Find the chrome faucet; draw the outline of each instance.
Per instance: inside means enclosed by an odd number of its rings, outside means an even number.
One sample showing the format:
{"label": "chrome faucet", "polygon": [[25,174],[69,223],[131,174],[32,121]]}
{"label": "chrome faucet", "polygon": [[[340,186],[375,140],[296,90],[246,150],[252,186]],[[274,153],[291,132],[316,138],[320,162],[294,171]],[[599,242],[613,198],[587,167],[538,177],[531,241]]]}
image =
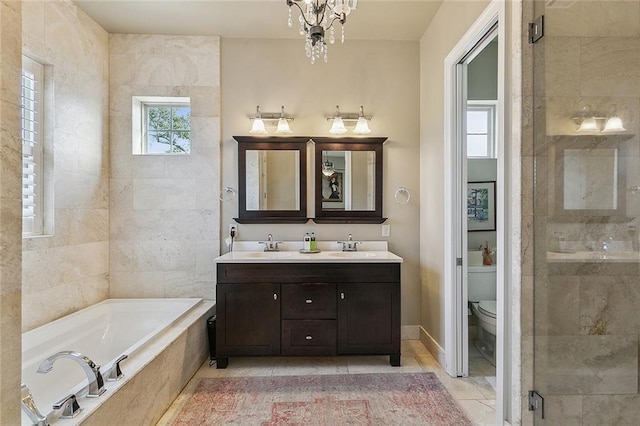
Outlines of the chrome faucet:
{"label": "chrome faucet", "polygon": [[32,395],[28,387],[25,383],[21,383],[21,408],[33,423],[34,425],[39,426],[49,426],[46,415],[41,414],[36,405]]}
{"label": "chrome faucet", "polygon": [[82,410],[78,402],[75,394],[70,394],[59,401],[53,404],[53,410],[61,410],[60,418],[64,419],[68,419],[76,417]]}
{"label": "chrome faucet", "polygon": [[357,244],[361,244],[361,242],[357,241],[353,241],[353,239],[352,234],[349,234],[348,237],[347,241],[338,241],[338,244],[342,244],[342,251],[357,251]]}
{"label": "chrome faucet", "polygon": [[71,351],[61,351],[51,356],[43,361],[38,368],[37,373],[47,373],[52,370],[54,361],[60,358],[66,358],[76,361],[83,369],[89,382],[89,385],[87,397],[97,397],[103,394],[106,390],[104,386],[103,378],[100,372],[100,366],[98,366],[89,358],[77,352]]}
{"label": "chrome faucet", "polygon": [[272,234],[268,234],[267,239],[266,241],[261,241],[260,244],[264,244],[264,251],[267,252],[279,251],[279,247],[277,246],[282,242],[280,241],[273,241]]}

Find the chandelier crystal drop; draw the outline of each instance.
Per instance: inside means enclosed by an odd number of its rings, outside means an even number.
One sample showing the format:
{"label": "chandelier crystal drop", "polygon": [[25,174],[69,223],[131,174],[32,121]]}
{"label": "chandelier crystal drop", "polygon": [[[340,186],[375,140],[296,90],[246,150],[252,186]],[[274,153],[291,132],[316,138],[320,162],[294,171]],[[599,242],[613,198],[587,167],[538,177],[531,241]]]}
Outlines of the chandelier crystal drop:
{"label": "chandelier crystal drop", "polygon": [[285,0],[289,9],[287,22],[290,29],[293,25],[292,14],[291,10],[292,6],[296,6],[299,10],[299,21],[300,25],[299,34],[306,37],[305,48],[306,56],[310,58],[312,64],[322,56],[325,63],[328,61],[328,51],[327,40],[325,40],[325,33],[329,30],[328,41],[329,45],[335,43],[335,34],[333,25],[336,20],[341,24],[341,42],[344,43],[345,37],[345,31],[344,26],[347,17],[352,11],[356,9],[358,0]]}

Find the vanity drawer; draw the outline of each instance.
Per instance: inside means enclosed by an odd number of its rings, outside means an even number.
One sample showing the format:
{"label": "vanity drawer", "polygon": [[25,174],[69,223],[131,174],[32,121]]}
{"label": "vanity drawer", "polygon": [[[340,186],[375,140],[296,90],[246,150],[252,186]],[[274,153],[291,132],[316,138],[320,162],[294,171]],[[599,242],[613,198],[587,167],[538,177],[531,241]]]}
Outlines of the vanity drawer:
{"label": "vanity drawer", "polygon": [[337,296],[335,284],[321,283],[307,283],[303,284],[281,284],[281,314],[283,319],[335,319],[337,310]]}
{"label": "vanity drawer", "polygon": [[282,320],[282,330],[281,355],[336,355],[336,320]]}

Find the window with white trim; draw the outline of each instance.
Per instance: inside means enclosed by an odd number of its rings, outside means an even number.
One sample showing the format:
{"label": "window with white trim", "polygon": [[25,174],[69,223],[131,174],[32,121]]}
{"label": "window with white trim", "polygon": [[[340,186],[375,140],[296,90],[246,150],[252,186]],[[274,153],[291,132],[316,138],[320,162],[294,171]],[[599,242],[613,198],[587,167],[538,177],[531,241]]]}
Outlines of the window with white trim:
{"label": "window with white trim", "polygon": [[496,158],[496,120],[497,116],[496,112],[497,106],[497,101],[469,101],[467,105],[467,120],[466,124],[467,138],[467,156],[471,158]]}
{"label": "window with white trim", "polygon": [[132,139],[133,143],[132,150],[133,154],[151,155],[158,154],[171,155],[190,154],[190,125],[191,119],[190,98],[186,97],[133,97],[132,106]]}
{"label": "window with white trim", "polygon": [[43,130],[44,116],[43,112],[44,100],[44,67],[45,66],[23,55],[22,66],[21,93],[22,173],[22,202],[23,236],[43,235],[44,231],[44,169]]}

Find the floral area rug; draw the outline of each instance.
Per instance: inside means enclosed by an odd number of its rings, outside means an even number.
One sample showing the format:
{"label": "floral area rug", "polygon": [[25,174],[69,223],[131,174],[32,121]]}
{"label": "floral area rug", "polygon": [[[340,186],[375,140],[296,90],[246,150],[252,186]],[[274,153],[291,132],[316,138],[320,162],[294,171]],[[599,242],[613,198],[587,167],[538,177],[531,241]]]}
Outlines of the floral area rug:
{"label": "floral area rug", "polygon": [[182,407],[172,423],[176,426],[225,425],[255,425],[260,426],[289,425],[376,425],[471,425],[470,421],[438,379],[433,373],[404,373],[400,374],[367,374],[257,377],[233,378],[202,378],[193,393]]}

